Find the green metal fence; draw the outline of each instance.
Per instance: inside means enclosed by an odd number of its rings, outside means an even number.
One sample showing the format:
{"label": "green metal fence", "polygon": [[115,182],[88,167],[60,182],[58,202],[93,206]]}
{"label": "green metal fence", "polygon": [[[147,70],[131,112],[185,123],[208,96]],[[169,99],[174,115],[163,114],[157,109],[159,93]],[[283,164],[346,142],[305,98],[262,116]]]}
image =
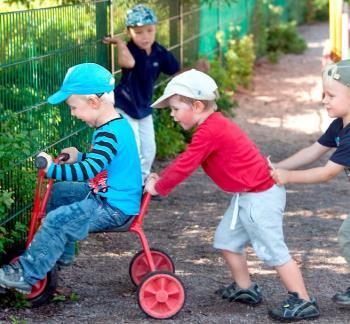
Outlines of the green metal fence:
{"label": "green metal fence", "polygon": [[[63,147],[76,146],[82,150],[87,149],[90,141],[90,130],[82,123],[71,117],[69,109],[63,105],[55,107],[49,106],[46,101],[47,96],[57,90],[68,68],[73,65],[84,62],[96,62],[110,69],[118,78],[121,72],[116,62],[114,49],[102,44],[102,37],[108,34],[124,34],[124,11],[130,6],[127,2],[119,0],[113,2],[101,0],[80,4],[5,13],[0,13],[0,194],[0,211],[5,198],[5,191],[12,192],[14,202],[10,209],[0,214],[0,252],[1,250],[1,227],[6,228],[8,233],[14,228],[16,220],[24,223],[29,219],[35,182],[35,171],[33,167],[33,157],[42,150],[55,154]],[[183,65],[189,65],[196,61],[200,55],[211,56],[218,48],[215,38],[217,30],[223,30],[228,35],[231,26],[240,26],[240,35],[246,34],[249,29],[256,0],[238,0],[229,5],[222,0],[212,0],[210,6],[207,1],[197,0],[149,0],[148,4],[155,9],[159,20],[157,39],[174,53]],[[13,147],[13,152],[4,152],[3,146],[7,136]]]}
{"label": "green metal fence", "polygon": [[[5,227],[9,233],[14,227],[16,221],[26,222],[30,215],[35,183],[35,172],[33,168],[33,157],[40,151],[45,150],[53,153],[62,148],[73,145],[84,148],[90,140],[90,130],[82,123],[72,118],[69,110],[63,105],[56,107],[49,107],[46,101],[47,95],[57,90],[68,68],[73,65],[83,62],[96,62],[108,68],[110,65],[107,47],[101,43],[101,39],[110,29],[109,19],[110,1],[97,1],[83,4],[43,9],[4,13],[0,13],[0,110],[1,114],[0,133],[8,135],[10,141],[24,132],[29,138],[22,138],[23,143],[29,142],[24,151],[19,142],[15,143],[12,154],[14,158],[10,159],[0,146],[0,199],[5,189],[13,193],[14,203],[6,213],[0,215],[0,226]],[[9,117],[15,121],[8,124]],[[2,136],[2,144],[7,139]]]}

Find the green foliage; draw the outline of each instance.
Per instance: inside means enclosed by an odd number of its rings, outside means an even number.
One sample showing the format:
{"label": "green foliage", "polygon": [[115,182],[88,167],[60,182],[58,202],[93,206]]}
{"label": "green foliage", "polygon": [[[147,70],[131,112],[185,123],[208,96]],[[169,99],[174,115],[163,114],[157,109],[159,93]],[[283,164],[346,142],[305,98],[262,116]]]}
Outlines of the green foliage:
{"label": "green foliage", "polygon": [[[1,215],[5,215],[10,208],[13,203],[14,203],[13,196],[13,192],[9,192],[8,190],[0,190],[0,220],[2,219]],[[1,247],[0,249],[1,251]]]}
{"label": "green foliage", "polygon": [[15,317],[17,316],[12,315],[9,317],[11,324],[25,324],[28,323],[24,320],[19,320]]}
{"label": "green foliage", "polygon": [[0,226],[0,255],[6,253],[6,249],[10,246],[14,244],[16,242],[20,241],[27,231],[27,226],[21,222],[17,221],[14,226],[14,228],[9,230],[3,226]]}
{"label": "green foliage", "polygon": [[68,296],[67,296],[63,294],[56,293],[52,298],[51,301],[54,302],[61,302],[66,301],[77,302],[79,300],[79,296],[74,292],[73,292]]}
{"label": "green foliage", "polygon": [[[26,299],[25,295],[17,292],[13,290],[9,290],[6,294],[1,294],[0,297],[0,307],[3,308],[10,307],[19,309],[28,308],[31,306],[29,301]],[[18,321],[15,316],[10,316],[11,323],[25,323],[22,321]]]}
{"label": "green foliage", "polygon": [[280,57],[284,53],[301,54],[306,48],[306,42],[298,35],[296,20],[288,22],[283,22],[287,16],[290,18],[296,18],[295,16],[304,12],[307,1],[314,6],[315,0],[306,0],[289,2],[288,6],[283,10],[282,6],[274,5],[272,0],[257,0],[252,17],[252,24],[250,28],[250,31],[253,35],[255,46],[255,52],[258,57],[267,56],[270,62],[277,63]]}
{"label": "green foliage", "polygon": [[[4,0],[4,7],[8,7],[13,9],[30,9],[63,5],[77,4],[82,3],[91,2],[91,0],[34,0],[36,1],[28,0]],[[119,8],[124,6],[126,8],[130,8],[135,5],[141,2],[138,0],[131,0],[127,1],[123,0],[114,0]],[[202,0],[203,4],[207,4],[210,6],[216,3],[218,0]],[[222,0],[223,3],[230,5],[238,1],[239,0]],[[155,6],[157,0],[148,0],[146,5]],[[198,0],[182,0],[183,2],[188,3],[197,3]]]}
{"label": "green foliage", "polygon": [[6,228],[1,226],[0,227],[0,252],[1,252],[5,251],[5,247],[7,243],[8,244],[12,242],[13,241],[9,239],[6,234],[7,234]]}
{"label": "green foliage", "polygon": [[297,0],[299,1],[292,0],[288,0],[287,3],[288,18],[292,21],[293,20],[297,21],[298,24],[305,23],[311,23],[317,21],[324,21],[328,20],[329,14],[329,1],[333,0]]}
{"label": "green foliage", "polygon": [[168,157],[173,157],[185,149],[185,138],[183,132],[181,128],[172,118],[168,109],[157,109],[154,114],[154,118],[156,137],[157,153],[157,157],[161,159]]}
{"label": "green foliage", "polygon": [[308,7],[306,21],[310,23],[310,22],[317,21],[327,21],[329,17],[329,0],[307,0],[307,9]]}
{"label": "green foliage", "polygon": [[230,80],[235,84],[239,84],[246,88],[250,86],[252,80],[254,64],[256,58],[254,44],[252,35],[246,35],[240,39],[236,39],[230,40],[228,46],[228,50],[225,54],[226,63]]}
{"label": "green foliage", "polygon": [[226,91],[230,91],[233,95],[233,93],[236,89],[236,83],[231,80],[226,67],[226,61],[224,60],[220,60],[220,58],[217,58],[210,62],[210,69],[207,73],[215,80],[217,84],[219,89],[220,95],[226,92]]}
{"label": "green foliage", "polygon": [[278,50],[277,51],[273,51],[268,53],[267,56],[269,62],[273,64],[277,64],[282,54],[282,52]]}
{"label": "green foliage", "polygon": [[233,102],[232,98],[236,89],[236,83],[232,82],[228,73],[225,65],[224,67],[224,62],[218,58],[217,58],[210,62],[210,69],[207,73],[217,82],[220,96],[217,102],[218,110],[227,116],[234,116],[233,108]]}
{"label": "green foliage", "polygon": [[[1,167],[0,174],[0,255],[5,253],[7,247],[14,243],[19,241],[23,237],[26,232],[26,226],[17,221],[13,228],[5,228],[4,223],[8,219],[14,201],[18,205],[24,205],[28,199],[32,196],[32,192],[34,184],[34,172],[32,167],[25,165],[22,161],[31,154],[33,148],[36,144],[37,131],[32,129],[32,125],[29,120],[20,115],[6,109],[1,116],[0,151],[0,163]],[[15,179],[20,182],[20,186],[15,185]],[[8,179],[12,179],[11,183]]]}
{"label": "green foliage", "polygon": [[[28,191],[33,190],[33,170],[21,162],[30,155],[36,143],[35,139],[38,135],[37,131],[32,129],[32,125],[29,120],[20,115],[6,109],[2,114],[1,121],[0,146],[0,163],[1,167],[0,174],[0,224],[6,219],[6,215],[14,201],[14,196],[17,203],[24,202],[26,197],[28,197]],[[13,187],[8,187],[9,183],[7,179],[11,177],[21,179],[21,186],[15,191]],[[23,178],[23,174],[25,174],[25,178]]]}
{"label": "green foliage", "polygon": [[256,57],[261,57],[265,56],[267,51],[267,30],[266,28],[268,20],[265,7],[263,0],[256,0],[256,2],[253,13],[252,18],[251,24],[249,30],[249,34],[253,35]]}
{"label": "green foliage", "polygon": [[72,292],[69,297],[70,301],[75,302],[77,302],[79,299],[79,295],[74,292]]}
{"label": "green foliage", "polygon": [[[233,101],[234,93],[238,86],[249,87],[252,80],[255,57],[255,52],[253,38],[251,34],[238,39],[237,34],[233,32],[228,42],[228,49],[222,58],[219,56],[211,61],[208,74],[217,82],[219,90],[220,96],[217,102],[219,111],[230,117],[234,116],[234,112],[233,108],[237,106],[237,102]],[[221,32],[218,37],[218,39],[222,38]],[[236,31],[238,29],[233,28],[232,31]]]}
{"label": "green foliage", "polygon": [[307,47],[305,42],[303,38],[299,36],[296,27],[296,22],[292,21],[287,23],[281,23],[277,25],[271,26],[268,30],[267,48],[268,52],[274,52],[274,53],[278,52],[287,53],[300,54],[304,52]]}
{"label": "green foliage", "polygon": [[59,302],[66,301],[66,296],[61,294],[56,294],[52,297],[51,301],[54,302]]}

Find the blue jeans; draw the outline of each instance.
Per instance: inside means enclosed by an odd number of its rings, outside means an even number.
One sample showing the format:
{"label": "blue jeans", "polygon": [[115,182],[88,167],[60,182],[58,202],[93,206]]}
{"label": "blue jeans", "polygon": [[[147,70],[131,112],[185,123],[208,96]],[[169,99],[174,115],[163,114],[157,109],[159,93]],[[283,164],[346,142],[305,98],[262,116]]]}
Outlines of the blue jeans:
{"label": "blue jeans", "polygon": [[68,262],[73,260],[75,252],[75,242],[86,238],[89,232],[96,232],[123,225],[131,216],[125,214],[117,208],[112,207],[102,200],[100,196],[92,194],[89,187],[86,183],[72,182],[59,182],[54,184],[49,202],[47,206],[47,214],[41,226],[35,235],[29,247],[20,258],[20,262],[24,270],[24,279],[31,285],[44,278],[47,273],[54,267],[58,259]]}

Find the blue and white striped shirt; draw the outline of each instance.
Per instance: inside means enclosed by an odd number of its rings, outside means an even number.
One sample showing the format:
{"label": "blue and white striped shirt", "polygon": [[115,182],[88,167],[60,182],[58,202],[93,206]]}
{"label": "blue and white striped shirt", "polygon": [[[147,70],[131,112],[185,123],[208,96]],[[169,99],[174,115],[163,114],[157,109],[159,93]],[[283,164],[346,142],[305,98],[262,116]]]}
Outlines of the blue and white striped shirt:
{"label": "blue and white striped shirt", "polygon": [[96,194],[106,198],[108,203],[112,206],[118,208],[127,215],[133,215],[138,214],[140,206],[142,181],[141,178],[141,168],[136,143],[133,132],[127,120],[121,117],[112,120],[101,126],[94,131],[92,142],[92,149],[89,153],[79,154],[79,161],[73,164],[52,164],[49,168],[46,177],[64,181],[81,181],[90,180],[90,185]]}

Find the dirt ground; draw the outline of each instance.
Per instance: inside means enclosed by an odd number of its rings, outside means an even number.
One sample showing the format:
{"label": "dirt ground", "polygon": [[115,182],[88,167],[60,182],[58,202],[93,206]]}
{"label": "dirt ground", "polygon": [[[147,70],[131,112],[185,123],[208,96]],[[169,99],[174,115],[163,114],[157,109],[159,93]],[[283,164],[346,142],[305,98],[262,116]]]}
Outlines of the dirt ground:
{"label": "dirt ground", "polygon": [[[254,308],[222,300],[213,293],[217,288],[230,282],[230,277],[219,254],[212,247],[214,231],[228,204],[230,195],[222,192],[199,170],[172,193],[169,197],[160,202],[153,201],[145,221],[144,229],[151,246],[164,248],[172,255],[178,274],[187,289],[187,301],[182,311],[167,323],[270,323],[266,309],[285,297],[285,292],[274,271],[264,266],[256,257],[252,250],[248,249],[249,266],[253,279],[263,287],[264,303]],[[237,110],[236,122],[249,134],[264,154],[269,155],[276,161],[315,141],[330,121],[320,106],[321,93],[320,76],[322,51],[328,34],[328,26],[324,24],[302,27],[301,31],[310,48],[301,56],[285,55],[276,66],[262,61],[257,66],[253,89],[247,93],[237,95],[240,106]],[[37,309],[25,309],[21,310],[1,309],[0,322],[12,322],[23,319],[28,323],[161,323],[144,315],[138,307],[135,290],[129,278],[128,268],[131,258],[141,248],[134,234],[125,233],[92,234],[88,239],[80,244],[80,253],[73,267],[60,271],[60,287],[70,289],[78,295],[78,301],[68,301],[52,303]],[[350,278],[347,273],[345,261],[340,256],[336,238],[337,230],[349,210],[349,184],[343,174],[328,184],[288,186],[287,206],[285,216],[285,237],[291,252],[300,265],[310,293],[318,299],[322,314],[317,323],[349,323],[350,309],[338,309],[331,301],[332,294],[350,285]],[[166,163],[157,161],[156,168],[161,169]]]}

